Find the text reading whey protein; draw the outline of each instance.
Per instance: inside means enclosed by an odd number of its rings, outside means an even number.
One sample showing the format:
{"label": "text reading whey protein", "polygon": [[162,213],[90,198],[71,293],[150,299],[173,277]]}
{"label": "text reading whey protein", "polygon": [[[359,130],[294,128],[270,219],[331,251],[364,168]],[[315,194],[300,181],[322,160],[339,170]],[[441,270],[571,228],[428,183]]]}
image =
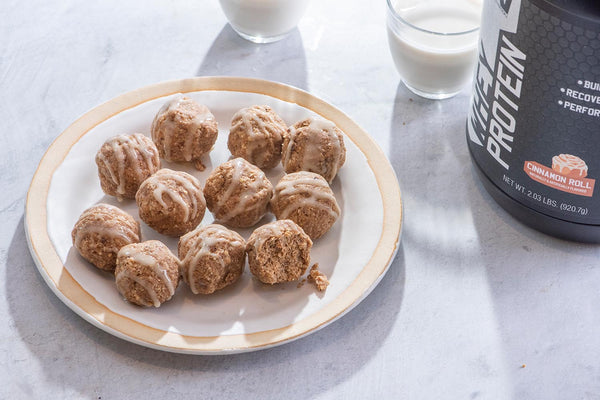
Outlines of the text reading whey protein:
{"label": "text reading whey protein", "polygon": [[469,147],[474,161],[484,174],[504,193],[530,208],[567,221],[589,224],[600,224],[600,203],[594,182],[600,174],[600,25],[578,24],[575,17],[566,13],[555,13],[556,7],[547,0],[493,0],[485,3],[483,17],[478,61],[470,110],[466,128]]}

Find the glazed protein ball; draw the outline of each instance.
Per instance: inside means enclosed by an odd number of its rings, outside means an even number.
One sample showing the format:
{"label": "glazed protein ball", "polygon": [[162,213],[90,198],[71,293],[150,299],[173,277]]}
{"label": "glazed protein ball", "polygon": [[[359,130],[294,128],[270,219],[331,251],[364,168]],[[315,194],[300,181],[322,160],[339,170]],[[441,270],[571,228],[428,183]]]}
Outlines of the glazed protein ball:
{"label": "glazed protein ball", "polygon": [[333,192],[323,177],[313,172],[302,171],[283,176],[275,187],[274,195],[271,201],[271,208],[277,219],[290,219],[296,223],[314,240],[320,237],[330,229],[340,215],[340,210]]}
{"label": "glazed protein ball", "polygon": [[212,224],[207,226],[199,227],[180,238],[178,246],[178,254],[181,261],[180,271],[183,281],[187,283],[194,294],[210,294],[227,286],[238,280],[244,270],[245,260],[245,240],[237,233],[217,224]]}
{"label": "glazed protein ball", "polygon": [[174,171],[166,168],[160,170],[143,182],[136,195],[136,202],[139,208],[139,215],[142,220],[157,232],[170,236],[180,236],[194,229],[203,219],[206,207],[203,196],[200,182],[190,174],[180,171]]}
{"label": "glazed protein ball", "polygon": [[331,183],[344,163],[346,154],[342,131],[335,126],[333,122],[320,118],[307,118],[291,126],[284,138],[282,149],[282,164],[286,173],[301,171],[308,171],[318,173]]}
{"label": "glazed protein ball", "polygon": [[287,127],[284,121],[268,106],[252,106],[238,111],[232,118],[231,127],[228,139],[228,147],[232,155],[236,157],[241,157],[262,169],[269,169],[275,167],[279,162],[281,158],[281,149],[283,137],[287,131]]}
{"label": "glazed protein ball", "polygon": [[251,226],[257,223],[266,213],[268,204],[273,194],[273,186],[262,171],[242,158],[236,158],[222,164],[213,171],[206,181],[204,191],[207,207],[214,215],[216,220],[232,227],[242,228]]}
{"label": "glazed protein ball", "polygon": [[162,106],[155,117],[151,127],[152,139],[156,145],[161,157],[169,161],[182,162],[193,162],[195,167],[200,170],[204,170],[204,166],[201,161],[202,156],[210,152],[217,138],[218,132],[217,122],[208,108],[183,95],[179,94]]}
{"label": "glazed protein ball", "polygon": [[115,271],[115,278],[117,289],[126,300],[136,305],[158,307],[163,303],[172,298],[179,283],[179,261],[162,242],[155,240],[132,244],[122,247],[117,256],[117,265]]}
{"label": "glazed protein ball", "polygon": [[160,161],[158,151],[151,139],[139,133],[129,135],[118,135],[107,140],[96,154],[95,160],[102,189],[107,195],[116,196],[120,201],[124,198],[133,199],[141,183],[160,168]]}
{"label": "glazed protein ball", "polygon": [[115,206],[100,203],[89,208],[82,213],[75,225],[71,234],[73,244],[83,258],[102,270],[113,271],[116,265],[117,254],[123,246],[140,242],[141,236],[139,223],[131,216]]}
{"label": "glazed protein ball", "polygon": [[264,283],[272,284],[298,280],[305,272],[310,262],[310,252],[312,245],[311,239],[297,224],[290,220],[279,220],[259,227],[253,232],[248,240],[246,248],[251,273]]}

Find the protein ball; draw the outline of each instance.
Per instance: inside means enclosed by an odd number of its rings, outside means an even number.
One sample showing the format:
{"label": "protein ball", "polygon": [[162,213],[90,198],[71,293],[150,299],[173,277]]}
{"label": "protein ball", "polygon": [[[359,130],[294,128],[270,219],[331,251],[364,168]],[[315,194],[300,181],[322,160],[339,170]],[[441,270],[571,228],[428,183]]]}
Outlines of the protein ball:
{"label": "protein ball", "polygon": [[204,170],[204,166],[201,161],[201,157],[210,152],[216,141],[218,134],[218,128],[216,120],[208,108],[183,95],[179,94],[163,105],[154,118],[151,128],[152,139],[156,145],[161,157],[169,161],[180,162],[193,162],[195,167],[200,170]]}
{"label": "protein ball", "polygon": [[108,195],[115,196],[120,200],[124,198],[133,199],[141,183],[161,167],[158,151],[151,139],[139,133],[130,135],[118,135],[107,140],[96,154],[95,159],[102,190]]}
{"label": "protein ball", "polygon": [[264,216],[273,193],[273,187],[262,170],[241,158],[236,158],[220,165],[212,172],[206,181],[203,191],[208,209],[213,213],[216,220],[232,227],[242,228],[254,225]]}
{"label": "protein ball", "polygon": [[206,207],[200,183],[196,178],[189,174],[181,171],[175,171],[168,169],[161,169],[142,183],[136,195],[136,202],[139,208],[139,215],[142,220],[157,232],[170,236],[180,236],[194,229],[203,219]]}
{"label": "protein ball", "polygon": [[140,242],[141,236],[139,223],[131,216],[117,207],[101,203],[89,208],[82,213],[75,225],[71,234],[73,244],[83,258],[102,270],[113,271],[116,265],[117,254],[123,246]]}
{"label": "protein ball", "polygon": [[181,261],[180,271],[183,281],[187,283],[194,294],[210,294],[232,284],[239,279],[244,269],[245,261],[245,241],[239,234],[221,225],[213,224],[199,227],[180,238],[178,246],[178,254]]}
{"label": "protein ball", "polygon": [[231,127],[228,139],[228,147],[231,153],[236,157],[241,157],[262,169],[269,169],[275,167],[279,162],[281,158],[281,152],[283,137],[287,131],[287,126],[283,120],[268,106],[257,106],[240,109],[232,118]]}
{"label": "protein ball", "polygon": [[342,131],[330,121],[320,118],[307,118],[291,126],[284,138],[282,149],[282,164],[286,174],[301,171],[308,171],[318,173],[331,183],[344,163],[346,154]]}
{"label": "protein ball", "polygon": [[248,256],[249,267],[252,274],[263,283],[272,284],[297,280],[304,274],[310,263],[310,252],[312,245],[311,239],[297,224],[290,220],[279,220],[259,227],[253,232],[247,242],[246,249]]}
{"label": "protein ball", "polygon": [[290,219],[296,223],[314,240],[320,237],[328,231],[340,216],[340,209],[333,192],[323,177],[313,172],[302,171],[283,176],[275,187],[274,195],[271,201],[271,208],[277,219]]}
{"label": "protein ball", "polygon": [[115,272],[115,278],[117,289],[126,300],[137,305],[158,307],[163,303],[172,298],[179,283],[179,261],[161,241],[151,240],[145,242],[127,245],[120,249],[117,258],[117,264]]}

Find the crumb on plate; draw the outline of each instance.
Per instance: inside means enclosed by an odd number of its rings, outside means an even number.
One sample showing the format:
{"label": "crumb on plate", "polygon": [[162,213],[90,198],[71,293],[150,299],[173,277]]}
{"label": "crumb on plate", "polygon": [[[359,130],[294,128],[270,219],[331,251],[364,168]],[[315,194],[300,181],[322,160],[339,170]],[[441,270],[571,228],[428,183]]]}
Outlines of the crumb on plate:
{"label": "crumb on plate", "polygon": [[308,281],[314,284],[318,291],[325,291],[329,284],[328,277],[318,270],[319,263],[315,263],[311,268],[308,276],[307,277]]}

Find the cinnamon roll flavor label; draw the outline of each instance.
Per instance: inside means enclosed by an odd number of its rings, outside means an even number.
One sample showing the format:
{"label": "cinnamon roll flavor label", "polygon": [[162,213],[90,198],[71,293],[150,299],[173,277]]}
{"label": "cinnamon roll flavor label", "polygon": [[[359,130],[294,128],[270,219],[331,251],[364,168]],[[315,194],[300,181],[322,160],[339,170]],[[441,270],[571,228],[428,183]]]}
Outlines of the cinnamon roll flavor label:
{"label": "cinnamon roll flavor label", "polygon": [[[524,165],[524,171],[531,179],[549,187],[572,194],[589,197],[593,195],[595,180],[586,178],[587,167],[584,161],[575,156],[564,154],[560,154],[562,155],[553,157],[553,164],[551,169],[534,161],[526,161]],[[563,161],[564,163],[568,163],[571,159],[575,159],[578,166],[574,166],[569,164],[555,164],[555,160]],[[566,162],[563,158],[567,158]]]}
{"label": "cinnamon roll flavor label", "polygon": [[560,2],[548,0],[492,0],[484,2],[478,64],[476,68],[472,98],[466,128],[468,146],[476,166],[500,191],[528,208],[560,220],[583,224],[600,225],[600,196],[594,182],[600,175],[600,21],[568,11],[558,6]]}

